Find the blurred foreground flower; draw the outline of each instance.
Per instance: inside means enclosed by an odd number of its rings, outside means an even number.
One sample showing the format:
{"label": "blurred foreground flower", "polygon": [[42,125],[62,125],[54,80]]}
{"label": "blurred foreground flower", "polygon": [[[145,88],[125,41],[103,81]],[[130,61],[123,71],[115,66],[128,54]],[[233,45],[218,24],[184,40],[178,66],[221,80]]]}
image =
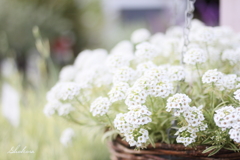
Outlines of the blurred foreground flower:
{"label": "blurred foreground flower", "polygon": [[2,98],[1,96],[2,102],[2,113],[5,118],[8,119],[11,124],[15,127],[19,126],[20,120],[20,109],[19,104],[20,98],[19,94],[12,86],[7,83],[4,83],[2,86]]}
{"label": "blurred foreground flower", "polygon": [[72,145],[72,140],[75,135],[75,133],[73,129],[72,128],[68,128],[63,131],[61,136],[60,141],[64,146],[65,147],[70,147],[68,146]]}

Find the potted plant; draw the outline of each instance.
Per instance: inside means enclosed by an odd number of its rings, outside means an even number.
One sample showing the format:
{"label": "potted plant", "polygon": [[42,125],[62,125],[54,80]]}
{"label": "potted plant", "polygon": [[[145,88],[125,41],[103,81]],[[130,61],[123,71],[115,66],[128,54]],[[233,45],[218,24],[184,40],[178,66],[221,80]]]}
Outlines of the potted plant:
{"label": "potted plant", "polygon": [[240,127],[240,36],[227,27],[207,27],[199,21],[193,20],[187,47],[182,60],[184,64],[180,65],[183,42],[182,28],[177,26],[169,28],[165,33],[157,33],[151,36],[148,30],[142,29],[134,31],[131,37],[131,41],[126,40],[119,43],[108,53],[105,49],[85,50],[80,53],[73,64],[65,67],[61,70],[57,84],[48,92],[47,97],[48,102],[44,109],[44,113],[49,116],[55,114],[80,125],[100,128],[104,131],[103,137],[112,137],[113,141],[109,143],[112,159],[149,159],[176,157],[196,157],[201,158],[211,156],[217,158],[235,159],[239,158]]}

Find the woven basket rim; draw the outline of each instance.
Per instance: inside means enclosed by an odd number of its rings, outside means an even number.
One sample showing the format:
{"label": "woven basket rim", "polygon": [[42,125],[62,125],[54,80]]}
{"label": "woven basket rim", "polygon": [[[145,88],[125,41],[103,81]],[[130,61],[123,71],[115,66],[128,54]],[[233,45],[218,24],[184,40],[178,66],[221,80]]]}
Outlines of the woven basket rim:
{"label": "woven basket rim", "polygon": [[[151,145],[152,144],[148,145],[146,149],[136,150],[128,144],[129,143],[123,140],[122,140],[120,136],[119,136],[114,140],[109,142],[108,144],[111,154],[115,156],[116,157],[121,157],[124,159],[141,159],[141,156],[145,157],[148,156],[148,157],[153,155],[157,156],[162,155],[169,155],[183,157],[188,157],[204,159],[209,160],[215,159],[219,159],[219,158],[227,160],[228,159],[240,159],[240,152],[236,152],[224,149],[221,150],[216,154],[210,157],[208,157],[208,153],[202,153],[208,146],[200,145],[202,146],[197,146],[193,148],[189,147],[185,147],[184,145],[180,144],[173,144],[159,143],[161,142],[155,143],[155,148]],[[137,156],[138,158],[135,157]]]}

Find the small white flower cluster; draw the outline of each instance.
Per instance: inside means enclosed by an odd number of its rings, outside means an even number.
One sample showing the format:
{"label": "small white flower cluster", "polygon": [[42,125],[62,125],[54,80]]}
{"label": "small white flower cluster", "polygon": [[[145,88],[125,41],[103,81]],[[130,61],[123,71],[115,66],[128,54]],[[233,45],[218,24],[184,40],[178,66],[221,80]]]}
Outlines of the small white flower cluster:
{"label": "small white flower cluster", "polygon": [[140,76],[144,75],[146,71],[148,71],[150,69],[158,67],[151,61],[146,61],[148,62],[141,63],[137,65],[137,71]]}
{"label": "small white flower cluster", "polygon": [[175,134],[175,135],[179,135],[178,136],[176,140],[178,143],[182,143],[186,146],[194,142],[197,136],[197,132],[206,130],[206,128],[208,128],[207,124],[203,122],[205,119],[203,114],[201,110],[202,108],[202,106],[198,107],[198,108],[194,106],[192,107],[190,107],[189,102],[190,104],[191,100],[187,95],[179,93],[178,93],[168,98],[167,103],[167,107],[166,105],[167,110],[166,111],[170,112],[173,108],[174,112],[175,117],[176,116],[180,116],[182,113],[182,115],[189,125],[181,127]]}
{"label": "small white flower cluster", "polygon": [[63,116],[67,115],[71,112],[75,110],[73,106],[69,103],[61,103],[60,101],[54,100],[56,101],[51,101],[46,104],[43,111],[46,116],[51,116],[57,113],[59,116]]}
{"label": "small white flower cluster", "polygon": [[117,69],[125,66],[129,66],[130,62],[131,59],[129,57],[122,55],[110,55],[107,59],[106,64],[111,70],[113,72]]}
{"label": "small white flower cluster", "polygon": [[153,120],[149,117],[151,114],[151,113],[146,106],[142,105],[144,106],[135,106],[134,108],[130,108],[130,111],[124,114],[121,113],[117,115],[114,121],[114,125],[117,130],[126,137],[126,141],[131,145],[129,146],[143,147],[145,147],[144,146],[149,138],[148,135],[148,131],[145,129],[141,127],[147,124]]}
{"label": "small white flower cluster", "polygon": [[193,39],[199,42],[199,43],[212,44],[215,42],[216,38],[214,31],[215,30],[211,27],[200,27],[195,35],[195,39]]}
{"label": "small white flower cluster", "polygon": [[109,70],[106,66],[102,65],[96,65],[89,68],[90,69],[82,70],[78,71],[76,76],[75,77],[74,81],[82,86],[82,88],[91,88],[97,86],[95,87],[100,87],[106,85],[110,85],[112,82],[112,75],[109,71]]}
{"label": "small white flower cluster", "polygon": [[152,80],[157,82],[162,81],[169,80],[169,77],[167,72],[166,69],[165,69],[161,67],[156,67],[158,68],[153,68],[148,70],[148,72],[146,72],[144,76],[147,77]]}
{"label": "small white flower cluster", "polygon": [[80,53],[75,60],[73,67],[76,72],[73,81],[77,83],[83,87],[81,88],[86,88],[90,89],[93,87],[99,87],[109,85],[112,83],[112,75],[109,70],[112,68],[107,67],[107,60],[109,56],[108,55],[107,51],[103,49],[97,49],[95,50],[85,50]]}
{"label": "small white flower cluster", "polygon": [[158,50],[156,46],[148,42],[144,42],[139,44],[136,46],[136,56],[142,59],[149,59],[147,60],[155,58],[158,54]]}
{"label": "small white flower cluster", "polygon": [[126,141],[128,142],[130,146],[143,147],[144,144],[146,144],[149,138],[149,134],[147,130],[142,128],[138,129],[137,128],[134,132],[138,133],[138,136],[137,136],[132,135],[134,134],[126,135]]}
{"label": "small white flower cluster", "polygon": [[117,84],[116,82],[108,94],[109,97],[111,102],[113,103],[114,102],[122,100],[126,98],[126,92],[128,91],[129,87],[128,83],[122,82],[118,82]]}
{"label": "small white flower cluster", "polygon": [[135,80],[136,75],[136,71],[129,67],[125,66],[124,67],[118,68],[115,72],[113,78],[113,83],[124,82],[131,82]]}
{"label": "small white flower cluster", "polygon": [[108,111],[111,104],[111,103],[107,97],[98,97],[98,98],[94,100],[91,104],[90,108],[90,112],[91,112],[93,116],[99,115],[101,116],[105,115]]}
{"label": "small white flower cluster", "polygon": [[224,132],[226,129],[230,129],[228,133],[229,133],[231,140],[232,138],[235,142],[240,143],[240,111],[240,107],[235,108],[232,106],[226,106],[214,111],[217,113],[214,116],[214,120],[217,126],[221,128]]}
{"label": "small white flower cluster", "polygon": [[91,88],[93,86],[93,82],[95,74],[95,70],[93,69],[88,69],[90,70],[85,70],[79,71],[76,75],[74,79],[74,83],[75,82],[79,84],[82,84],[80,85],[84,88]]}
{"label": "small white flower cluster", "polygon": [[191,100],[186,94],[178,93],[174,95],[173,96],[168,98],[167,101],[166,111],[170,112],[173,108],[174,112],[174,115],[177,116],[178,116],[189,108],[189,104],[191,101]]}
{"label": "small white flower cluster", "polygon": [[240,89],[239,89],[235,91],[234,94],[234,98],[239,101],[240,101]]}
{"label": "small white flower cluster", "polygon": [[150,37],[150,33],[147,29],[141,28],[142,29],[138,29],[133,32],[131,36],[131,41],[134,43],[139,43],[145,41]]}
{"label": "small white flower cluster", "polygon": [[77,72],[77,70],[74,66],[70,65],[63,67],[60,72],[59,75],[59,80],[62,81],[72,81],[74,79]]}
{"label": "small white flower cluster", "polygon": [[229,133],[231,140],[232,138],[235,142],[240,143],[240,127],[236,128],[234,128],[230,129]]}
{"label": "small white flower cluster", "polygon": [[174,134],[178,136],[176,139],[176,140],[178,143],[182,143],[185,145],[183,146],[188,146],[189,144],[194,143],[197,137],[196,132],[192,129],[190,128],[192,127],[188,127],[184,126],[184,127],[179,128],[179,130]]}
{"label": "small white flower cluster", "polygon": [[207,73],[206,71],[202,77],[202,82],[205,83],[215,83],[216,85],[221,84],[223,80],[223,76],[224,76],[222,72],[217,71],[217,69],[212,69],[214,70],[208,70]]}
{"label": "small white flower cluster", "polygon": [[111,55],[128,56],[125,58],[129,60],[133,58],[133,45],[130,41],[126,40],[122,41],[115,45],[111,51],[110,54]]}
{"label": "small white flower cluster", "polygon": [[151,118],[149,117],[151,114],[151,113],[146,106],[142,105],[142,106],[135,107],[130,110],[130,111],[126,113],[126,119],[125,117],[126,122],[132,125],[134,129],[135,128],[139,128],[141,126],[139,125],[144,125],[150,122],[151,122]]}
{"label": "small white flower cluster", "polygon": [[133,107],[138,106],[145,103],[147,96],[147,94],[145,90],[139,87],[133,87],[129,89],[127,94],[125,102],[126,104],[129,108],[130,110]]}
{"label": "small white flower cluster", "polygon": [[206,54],[204,50],[198,47],[192,47],[188,49],[184,55],[184,60],[183,58],[184,63],[192,65],[200,64],[206,62],[207,58]]}
{"label": "small white flower cluster", "polygon": [[226,106],[224,107],[223,107],[215,111],[217,113],[214,116],[214,120],[217,126],[221,128],[223,129],[221,130],[225,130],[230,128],[236,123],[238,118],[240,117],[236,115],[236,109],[232,106]]}
{"label": "small white flower cluster", "polygon": [[47,99],[48,101],[57,100],[61,100],[65,101],[67,100],[71,100],[75,97],[78,96],[82,87],[78,84],[74,82],[58,82],[47,94]]}
{"label": "small white flower cluster", "polygon": [[56,113],[60,116],[64,116],[69,114],[70,112],[74,111],[74,107],[69,103],[63,103],[68,100],[72,100],[73,98],[78,96],[80,92],[81,88],[81,86],[74,82],[59,82],[47,93],[47,97],[48,103],[45,105],[44,110],[44,114],[48,116],[50,116]]}
{"label": "small white flower cluster", "polygon": [[233,74],[227,74],[229,75],[224,75],[223,80],[223,84],[224,88],[230,90],[235,89],[236,85],[237,80],[236,82],[237,75]]}
{"label": "small white flower cluster", "polygon": [[237,75],[233,74],[230,74],[226,75],[221,72],[217,71],[217,69],[212,69],[214,70],[209,70],[206,72],[204,74],[202,78],[202,82],[205,83],[210,84],[214,84],[217,88],[217,89],[221,91],[225,89],[230,90],[235,89],[236,87],[237,79]]}
{"label": "small white flower cluster", "polygon": [[222,60],[225,61],[227,60],[232,65],[238,64],[240,61],[240,49],[235,50],[231,49],[227,49],[223,52],[222,56]]}
{"label": "small white flower cluster", "polygon": [[168,73],[170,81],[179,81],[184,79],[185,77],[185,72],[183,67],[181,66],[170,66],[168,69]]}
{"label": "small white flower cluster", "polygon": [[60,141],[63,145],[64,147],[68,147],[72,144],[72,140],[75,135],[74,130],[72,128],[69,128],[65,129],[62,133],[61,138],[60,136]]}
{"label": "small white flower cluster", "polygon": [[200,109],[195,107],[189,107],[183,114],[183,115],[190,126],[195,127],[200,125],[205,118],[204,117]]}

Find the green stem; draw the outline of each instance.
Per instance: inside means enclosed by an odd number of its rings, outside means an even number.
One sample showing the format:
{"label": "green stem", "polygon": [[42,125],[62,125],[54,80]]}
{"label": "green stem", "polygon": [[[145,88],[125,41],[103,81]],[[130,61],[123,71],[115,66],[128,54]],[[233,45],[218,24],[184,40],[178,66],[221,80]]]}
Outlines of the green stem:
{"label": "green stem", "polygon": [[154,106],[152,99],[152,98],[153,97],[149,96],[151,103],[151,108],[153,112],[155,111]]}
{"label": "green stem", "polygon": [[211,94],[212,102],[212,110],[214,107],[214,83],[212,83],[212,90]]}
{"label": "green stem", "polygon": [[198,64],[196,64],[196,67],[199,78],[200,84],[200,88],[202,92],[202,83],[201,74],[200,73]]}
{"label": "green stem", "polygon": [[75,97],[76,101],[82,106],[83,106],[84,110],[85,109],[89,114],[90,112],[86,106],[81,103],[81,101],[77,100],[79,99]]}
{"label": "green stem", "polygon": [[110,123],[111,128],[114,129],[114,127],[110,118],[107,113],[106,116],[108,119]]}
{"label": "green stem", "polygon": [[73,116],[69,114],[69,116],[67,116],[71,119],[67,119],[75,123],[76,124],[80,125],[84,125],[84,124],[78,121],[72,117]]}

